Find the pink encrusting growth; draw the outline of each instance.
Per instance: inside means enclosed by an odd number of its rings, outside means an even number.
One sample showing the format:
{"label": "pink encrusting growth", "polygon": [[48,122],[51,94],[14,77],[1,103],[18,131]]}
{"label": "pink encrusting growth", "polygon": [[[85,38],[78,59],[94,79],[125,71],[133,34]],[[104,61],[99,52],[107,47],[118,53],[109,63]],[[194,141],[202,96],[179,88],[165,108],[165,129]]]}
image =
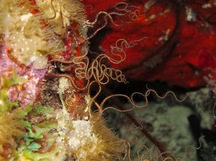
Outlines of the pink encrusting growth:
{"label": "pink encrusting growth", "polygon": [[[101,84],[106,84],[111,80],[115,80],[123,83],[125,79],[121,72],[105,66],[105,60],[110,58],[103,54],[91,62],[87,56],[88,52],[87,29],[94,24],[87,21],[84,7],[79,0],[64,0],[60,1],[56,0],[45,1],[41,0],[3,0],[0,5],[0,30],[1,42],[0,47],[1,51],[0,56],[0,122],[1,135],[0,140],[0,160],[17,160],[21,161],[32,160],[59,160],[57,161],[72,160],[87,161],[103,159],[105,161],[116,159],[121,153],[123,149],[122,141],[115,136],[112,131],[106,127],[102,117],[102,113],[103,109],[95,102],[96,96],[90,97],[90,89],[94,83],[99,86],[99,94]],[[94,103],[98,107],[98,113],[93,112],[91,108]],[[13,129],[7,134],[4,130],[11,128]]]}

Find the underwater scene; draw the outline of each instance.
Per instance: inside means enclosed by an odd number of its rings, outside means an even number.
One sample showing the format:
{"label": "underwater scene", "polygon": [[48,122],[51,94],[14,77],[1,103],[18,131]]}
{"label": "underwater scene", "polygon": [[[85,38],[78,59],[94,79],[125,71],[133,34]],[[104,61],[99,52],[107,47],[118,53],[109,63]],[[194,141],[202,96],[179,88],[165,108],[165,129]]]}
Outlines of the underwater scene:
{"label": "underwater scene", "polygon": [[110,0],[106,1],[98,0],[0,0],[0,161],[216,161],[216,0]]}

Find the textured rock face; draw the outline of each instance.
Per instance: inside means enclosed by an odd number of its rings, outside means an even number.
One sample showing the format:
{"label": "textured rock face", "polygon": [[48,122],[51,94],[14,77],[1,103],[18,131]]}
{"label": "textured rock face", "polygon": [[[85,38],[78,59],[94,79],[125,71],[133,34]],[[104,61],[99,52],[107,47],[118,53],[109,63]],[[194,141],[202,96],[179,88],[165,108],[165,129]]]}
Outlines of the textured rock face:
{"label": "textured rock face", "polygon": [[90,65],[87,55],[88,51],[88,42],[86,37],[88,22],[85,15],[84,5],[78,0],[64,0],[60,1],[56,0],[47,1],[35,0],[2,0],[0,5],[0,32],[1,40],[0,49],[1,49],[0,58],[0,160],[28,161],[31,160],[37,161],[48,160],[60,161],[71,160],[88,161],[101,159],[106,160],[114,160],[122,151],[121,141],[105,126],[101,113],[95,114],[92,113],[91,106],[94,99],[91,98],[89,93],[91,85],[95,82],[92,78],[97,79],[98,85],[103,82],[104,75],[96,75],[104,69],[98,69],[104,56],[95,59],[95,65]]}
{"label": "textured rock face", "polygon": [[[99,3],[93,0],[84,0],[85,6],[78,0],[1,0],[0,7],[0,146],[0,160],[23,161],[95,161],[132,160],[136,158],[143,160],[162,160],[177,159],[173,154],[168,152],[157,138],[150,134],[151,126],[145,131],[141,124],[129,112],[136,109],[139,117],[147,118],[143,122],[156,127],[164,135],[170,131],[174,133],[173,144],[178,136],[187,144],[192,142],[184,139],[189,135],[188,131],[183,130],[187,136],[177,133],[179,122],[174,123],[175,129],[168,125],[170,121],[174,121],[175,117],[164,119],[164,114],[170,115],[181,112],[185,115],[179,118],[184,119],[184,125],[189,126],[185,119],[192,112],[187,108],[182,112],[182,107],[174,108],[170,111],[166,108],[166,104],[159,105],[153,110],[142,114],[141,112],[148,103],[148,97],[152,91],[159,97],[155,91],[149,88],[145,93],[136,92],[129,96],[122,94],[112,94],[105,86],[111,81],[128,83],[121,71],[114,68],[122,68],[130,78],[153,81],[160,79],[171,84],[175,84],[187,87],[195,87],[203,84],[203,76],[215,69],[213,53],[215,46],[207,43],[213,39],[214,31],[214,16],[206,17],[204,13],[199,13],[208,20],[209,24],[202,24],[194,12],[195,5],[191,5],[188,0],[186,7],[182,7],[180,3],[172,3],[168,1],[132,1],[128,2],[112,0],[106,3]],[[125,122],[124,118],[111,119],[113,125],[118,127],[123,139],[119,139],[104,123],[103,116],[107,111],[110,115],[110,111],[116,111],[120,114],[124,114],[132,123]],[[105,36],[99,48],[108,54],[96,54],[89,50],[89,39],[108,28],[112,30]],[[201,36],[205,43],[192,48],[190,54],[188,50],[192,45],[183,42],[191,36],[198,44]],[[215,4],[210,2],[205,4],[200,1],[204,9],[215,8]],[[135,102],[135,97],[141,97],[145,100],[144,105],[140,105]],[[121,99],[131,103],[130,108],[122,107]],[[163,113],[155,122],[152,113]],[[97,97],[102,93],[107,97],[98,101]],[[149,141],[138,144],[139,138]],[[103,107],[110,101],[113,105],[105,108]],[[128,127],[123,130],[122,126],[121,121]],[[156,123],[163,119],[162,125]],[[152,144],[156,150],[151,151]],[[87,34],[88,28],[93,29]],[[213,122],[206,119],[205,123]],[[121,130],[126,131],[122,135]],[[135,135],[138,130],[139,136]],[[203,35],[205,28],[207,32]],[[136,149],[132,150],[135,144]],[[96,12],[96,8],[101,12]],[[85,9],[89,11],[85,14]],[[170,147],[175,149],[175,145]]]}

